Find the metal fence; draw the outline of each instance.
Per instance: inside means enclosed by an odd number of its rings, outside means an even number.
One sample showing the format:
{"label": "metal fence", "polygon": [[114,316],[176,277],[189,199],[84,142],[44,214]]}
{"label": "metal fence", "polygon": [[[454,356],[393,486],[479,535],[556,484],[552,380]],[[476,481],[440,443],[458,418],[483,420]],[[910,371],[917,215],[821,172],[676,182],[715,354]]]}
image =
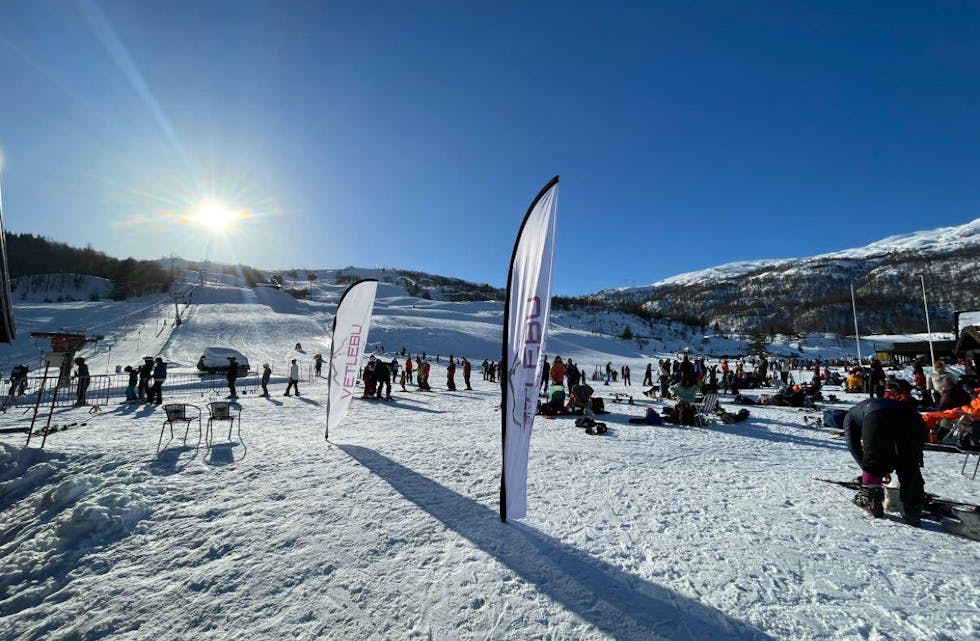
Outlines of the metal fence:
{"label": "metal fence", "polygon": [[[77,378],[71,378],[60,382],[57,375],[43,376],[29,376],[22,385],[10,386],[0,405],[0,411],[31,408],[38,404],[42,407],[69,407],[77,402]],[[170,373],[162,387],[163,400],[176,397],[211,397],[228,395],[227,379],[221,374]],[[108,405],[111,401],[124,402],[129,379],[128,374],[90,376],[90,385],[86,392],[86,400],[88,405]],[[260,387],[260,377],[257,372],[237,378],[236,389],[239,395],[254,394]]]}
{"label": "metal fence", "polygon": [[[37,405],[40,397],[40,405],[46,408],[51,406],[62,407],[73,406],[77,401],[77,379],[61,379],[56,375],[29,377],[18,384],[9,386],[7,394],[0,403],[0,410],[5,411],[19,407],[33,407]],[[102,405],[108,402],[112,385],[111,376],[107,375],[90,376],[86,397],[88,404]]]}

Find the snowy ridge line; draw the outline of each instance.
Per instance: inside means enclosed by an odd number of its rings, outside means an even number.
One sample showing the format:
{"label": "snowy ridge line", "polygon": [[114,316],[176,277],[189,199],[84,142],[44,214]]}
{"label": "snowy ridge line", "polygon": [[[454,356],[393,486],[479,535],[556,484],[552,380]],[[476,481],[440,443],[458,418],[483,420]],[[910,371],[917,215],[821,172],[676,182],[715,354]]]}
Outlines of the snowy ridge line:
{"label": "snowy ridge line", "polygon": [[688,285],[714,281],[739,278],[756,271],[786,266],[795,262],[804,267],[806,263],[839,259],[866,259],[879,256],[915,252],[925,252],[948,253],[964,247],[980,244],[980,217],[966,224],[892,236],[861,247],[847,249],[806,257],[750,260],[733,262],[677,275],[659,281],[647,286],[615,288],[603,291],[623,292],[678,285]]}

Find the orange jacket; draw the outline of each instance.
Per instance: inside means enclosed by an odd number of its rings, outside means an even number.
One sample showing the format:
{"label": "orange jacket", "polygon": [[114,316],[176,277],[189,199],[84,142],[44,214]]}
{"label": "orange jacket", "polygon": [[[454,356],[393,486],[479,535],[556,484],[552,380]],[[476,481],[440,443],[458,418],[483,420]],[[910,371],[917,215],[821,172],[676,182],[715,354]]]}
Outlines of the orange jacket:
{"label": "orange jacket", "polygon": [[552,366],[550,370],[550,376],[552,381],[557,384],[563,384],[566,374],[566,370],[562,362],[555,362]]}

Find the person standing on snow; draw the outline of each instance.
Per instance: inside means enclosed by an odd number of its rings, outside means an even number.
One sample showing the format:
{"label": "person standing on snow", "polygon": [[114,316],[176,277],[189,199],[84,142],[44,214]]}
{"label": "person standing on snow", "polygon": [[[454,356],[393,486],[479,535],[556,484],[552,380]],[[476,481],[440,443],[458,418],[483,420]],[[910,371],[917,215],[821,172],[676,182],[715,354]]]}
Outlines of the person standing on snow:
{"label": "person standing on snow", "polygon": [[856,404],[844,417],[844,433],[851,455],[862,470],[861,487],[853,501],[877,519],[883,516],[883,478],[893,471],[897,473],[900,484],[900,494],[905,522],[917,528],[920,524],[921,511],[925,504],[924,482],[920,470],[923,446],[927,438],[928,430],[921,416],[912,405],[889,399],[869,399]]}
{"label": "person standing on snow", "polygon": [[631,386],[631,380],[630,376],[631,372],[629,365],[628,364],[623,366],[623,373],[622,371],[624,385]]}
{"label": "person standing on snow", "polygon": [[931,392],[930,404],[938,404],[944,390],[943,379],[946,375],[945,364],[939,360],[935,360],[933,364],[933,372],[928,375],[927,380],[927,391]]}
{"label": "person standing on snow", "polygon": [[375,398],[381,401],[384,393],[384,400],[392,401],[391,392],[391,378],[389,368],[385,361],[378,359],[375,362],[374,373],[373,371],[376,388],[376,394]]}
{"label": "person standing on snow", "polygon": [[561,357],[556,355],[553,363],[550,369],[550,377],[552,384],[560,386],[564,388],[564,385],[566,373],[566,369],[562,360]]}
{"label": "person standing on snow", "polygon": [[290,396],[290,389],[294,390],[296,396],[301,396],[298,390],[299,368],[296,359],[292,359],[289,372],[289,379],[284,396]]}
{"label": "person standing on snow", "polygon": [[315,373],[316,377],[321,377],[322,368],[323,364],[323,359],[322,354],[318,353],[314,356]]}
{"label": "person standing on snow", "polygon": [[10,385],[8,396],[14,396],[15,392],[19,396],[24,396],[28,381],[29,367],[25,364],[19,364],[13,368],[9,379]]}
{"label": "person standing on snow", "polygon": [[869,398],[877,397],[882,398],[884,391],[886,376],[881,361],[876,357],[872,357],[870,364],[870,375],[868,388]]}
{"label": "person standing on snow", "polygon": [[152,372],[153,384],[149,394],[149,401],[157,406],[162,404],[162,386],[167,377],[167,365],[161,357],[156,357]]}
{"label": "person standing on snow", "polygon": [[565,366],[567,382],[569,391],[576,385],[578,385],[582,377],[581,373],[577,367],[570,358],[566,360]]}
{"label": "person standing on snow", "polygon": [[661,359],[658,369],[658,380],[660,387],[660,394],[661,398],[666,398],[668,395],[668,390],[670,385],[671,375],[671,367],[669,361],[666,359]]}
{"label": "person standing on snow", "polygon": [[465,387],[466,390],[472,390],[470,379],[472,366],[471,362],[467,360],[465,356],[462,359],[463,375]]}
{"label": "person standing on snow", "polygon": [[76,406],[82,406],[87,405],[86,394],[90,381],[89,369],[83,357],[77,357],[74,361],[77,367],[76,373],[77,383]]}
{"label": "person standing on snow", "polygon": [[126,366],[124,370],[128,375],[128,384],[125,391],[127,403],[132,403],[137,401],[138,399],[136,390],[138,382],[138,372],[131,366]]}
{"label": "person standing on snow", "polygon": [[653,386],[652,371],[652,364],[648,363],[645,370],[644,380],[643,378],[642,386]]}
{"label": "person standing on snow", "polygon": [[267,387],[271,377],[272,369],[268,363],[263,363],[263,372],[261,377],[262,397],[269,397],[268,387]]}
{"label": "person standing on snow", "polygon": [[[140,403],[147,400],[150,395],[150,389],[154,362],[152,357],[146,356],[144,359],[144,364],[140,366],[138,371],[139,377],[138,395]],[[152,402],[152,398],[149,398],[150,402]]]}
{"label": "person standing on snow", "polygon": [[233,399],[237,398],[236,383],[238,375],[238,370],[237,357],[232,356],[227,358],[229,363],[226,374],[226,378],[229,390],[229,396],[226,398]]}
{"label": "person standing on snow", "polygon": [[456,367],[454,357],[450,354],[449,363],[447,369],[447,387],[449,391],[456,391],[455,377],[455,373]]}
{"label": "person standing on snow", "polygon": [[369,398],[374,397],[376,389],[376,383],[375,372],[377,364],[377,360],[375,356],[371,355],[362,372],[362,377],[364,388],[362,398]]}

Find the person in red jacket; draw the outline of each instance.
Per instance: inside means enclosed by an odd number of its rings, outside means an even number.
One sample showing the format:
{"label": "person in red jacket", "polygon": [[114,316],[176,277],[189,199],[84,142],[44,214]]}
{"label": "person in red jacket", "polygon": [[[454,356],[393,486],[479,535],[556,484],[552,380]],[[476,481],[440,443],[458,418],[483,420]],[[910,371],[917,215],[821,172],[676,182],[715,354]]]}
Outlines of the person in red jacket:
{"label": "person in red jacket", "polygon": [[560,356],[556,356],[550,370],[550,376],[553,384],[564,386],[564,381],[566,374],[566,370]]}
{"label": "person in red jacket", "polygon": [[450,354],[449,363],[447,369],[447,388],[451,391],[456,391],[455,376],[456,366],[454,357]]}

